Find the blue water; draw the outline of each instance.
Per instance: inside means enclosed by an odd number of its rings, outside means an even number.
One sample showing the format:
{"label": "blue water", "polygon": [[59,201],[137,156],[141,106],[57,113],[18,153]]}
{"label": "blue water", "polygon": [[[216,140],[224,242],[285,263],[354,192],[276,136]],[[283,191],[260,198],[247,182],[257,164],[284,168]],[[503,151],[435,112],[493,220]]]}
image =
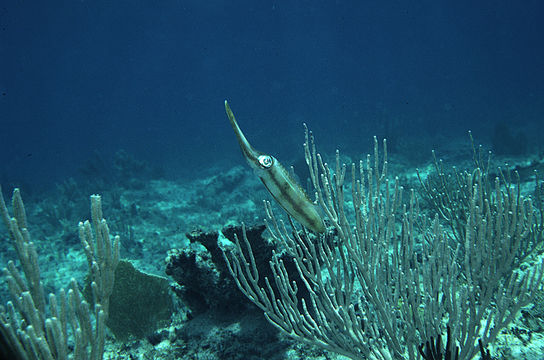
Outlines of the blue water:
{"label": "blue water", "polygon": [[339,147],[349,151],[367,153],[372,135],[412,138],[422,143],[421,151],[426,151],[450,138],[463,137],[470,128],[482,142],[488,141],[500,123],[515,134],[522,133],[535,152],[544,131],[544,41],[544,4],[540,1],[316,1],[71,1],[46,2],[30,1],[4,1],[0,8],[0,183],[40,187],[81,175],[80,167],[98,151],[106,159],[122,149],[134,157],[156,165],[170,178],[197,177],[211,166],[243,163],[223,108],[223,99],[228,99],[244,131],[256,147],[288,159],[300,154],[303,137],[302,122],[308,123],[327,152]]}

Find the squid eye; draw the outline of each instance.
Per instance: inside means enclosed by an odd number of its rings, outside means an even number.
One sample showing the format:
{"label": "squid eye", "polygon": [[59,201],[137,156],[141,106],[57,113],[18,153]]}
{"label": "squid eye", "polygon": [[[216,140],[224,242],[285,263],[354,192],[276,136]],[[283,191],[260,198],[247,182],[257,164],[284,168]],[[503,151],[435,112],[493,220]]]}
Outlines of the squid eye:
{"label": "squid eye", "polygon": [[273,163],[273,160],[271,156],[267,155],[261,155],[258,157],[258,161],[261,167],[265,169],[267,169],[271,167]]}

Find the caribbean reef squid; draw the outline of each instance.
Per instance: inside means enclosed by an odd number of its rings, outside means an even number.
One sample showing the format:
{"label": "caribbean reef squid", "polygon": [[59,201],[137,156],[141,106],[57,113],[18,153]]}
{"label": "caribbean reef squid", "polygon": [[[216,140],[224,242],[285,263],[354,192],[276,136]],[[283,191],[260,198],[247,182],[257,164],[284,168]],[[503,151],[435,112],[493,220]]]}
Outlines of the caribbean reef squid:
{"label": "caribbean reef squid", "polygon": [[286,212],[302,225],[316,233],[323,233],[326,229],[323,220],[319,214],[314,203],[310,200],[306,194],[275,157],[256,150],[251,146],[241,130],[226,100],[225,102],[225,109],[240,146],[243,155],[274,199]]}

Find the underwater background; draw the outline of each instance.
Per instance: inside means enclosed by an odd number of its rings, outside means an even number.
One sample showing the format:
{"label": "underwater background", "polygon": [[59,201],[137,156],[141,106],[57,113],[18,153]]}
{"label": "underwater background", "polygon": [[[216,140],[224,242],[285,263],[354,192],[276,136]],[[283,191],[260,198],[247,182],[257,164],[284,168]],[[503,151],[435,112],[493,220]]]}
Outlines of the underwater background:
{"label": "underwater background", "polygon": [[[426,169],[432,161],[432,150],[451,165],[462,168],[473,159],[468,130],[485,151],[493,151],[493,165],[527,170],[520,181],[530,193],[535,169],[544,171],[544,4],[540,1],[223,1],[67,1],[16,1],[0,3],[0,184],[6,200],[16,186],[21,189],[40,260],[43,281],[48,292],[64,287],[73,277],[83,282],[87,267],[77,236],[77,222],[89,218],[89,195],[101,193],[105,215],[113,233],[121,235],[121,257],[129,259],[143,272],[166,277],[164,260],[170,250],[191,247],[196,228],[208,233],[243,223],[260,226],[264,214],[262,199],[272,199],[246,164],[225,113],[223,100],[227,99],[243,131],[255,148],[274,155],[286,166],[293,165],[298,179],[306,189],[303,122],[313,131],[320,151],[329,160],[339,148],[347,162],[364,157],[373,150],[373,137],[387,138],[392,176],[399,176],[407,187],[417,188],[416,168]],[[176,307],[180,332],[176,358],[199,359],[249,359],[234,329],[229,328],[227,337],[212,321],[190,322],[201,311],[182,301]],[[257,358],[332,358],[311,347],[280,338],[269,329],[267,345],[273,348]],[[112,351],[120,358],[138,353],[162,359],[162,350],[152,347],[166,336],[154,327],[126,337],[149,340]],[[514,336],[497,353],[516,344],[510,358],[544,359],[544,345],[525,343]],[[0,268],[16,257],[4,225],[0,223]],[[542,338],[544,316],[535,324],[533,340]],[[9,299],[5,284],[0,286],[0,305]],[[123,335],[109,335],[109,341],[115,344]]]}

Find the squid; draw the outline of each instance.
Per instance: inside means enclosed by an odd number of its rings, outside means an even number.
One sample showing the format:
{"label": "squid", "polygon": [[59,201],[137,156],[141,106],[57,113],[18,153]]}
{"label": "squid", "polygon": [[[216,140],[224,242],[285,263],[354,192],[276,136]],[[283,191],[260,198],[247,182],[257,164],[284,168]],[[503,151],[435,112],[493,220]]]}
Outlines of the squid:
{"label": "squid", "polygon": [[225,109],[241,149],[243,156],[275,200],[291,217],[308,229],[316,233],[324,233],[326,229],[323,219],[318,212],[315,204],[310,200],[305,192],[274,156],[260,152],[253,148],[248,141],[241,130],[227,101],[225,99]]}

